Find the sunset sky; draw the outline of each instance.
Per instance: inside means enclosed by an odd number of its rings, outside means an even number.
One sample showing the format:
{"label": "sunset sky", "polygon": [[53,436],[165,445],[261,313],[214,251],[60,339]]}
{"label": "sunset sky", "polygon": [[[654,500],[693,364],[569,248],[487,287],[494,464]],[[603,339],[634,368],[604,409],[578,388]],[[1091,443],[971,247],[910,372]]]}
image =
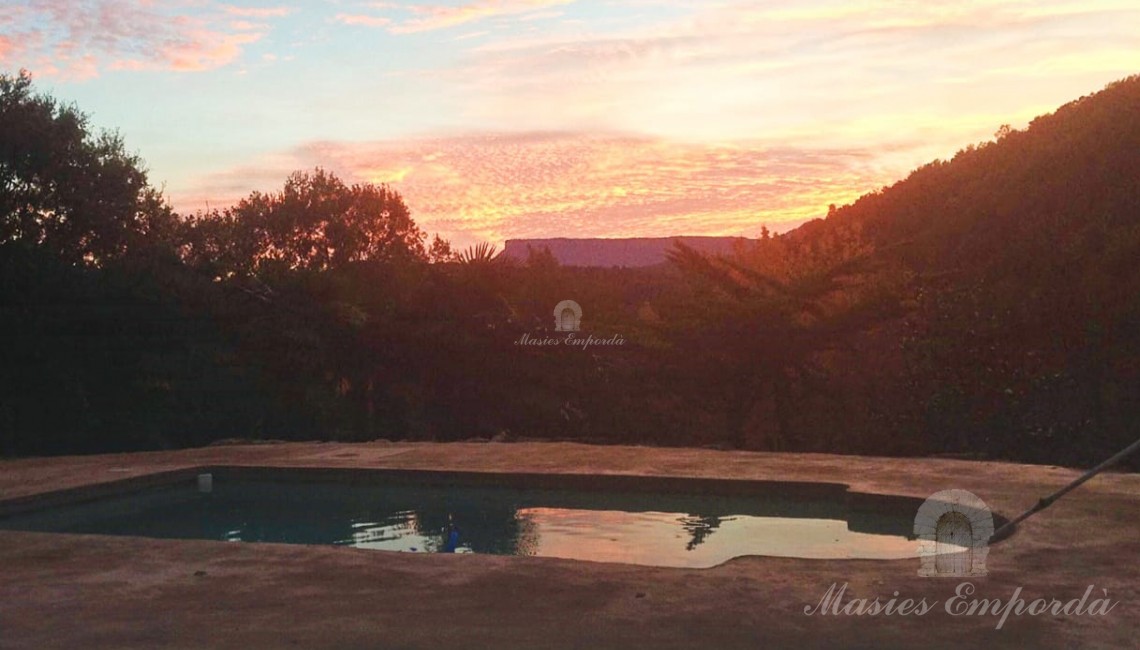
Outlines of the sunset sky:
{"label": "sunset sky", "polygon": [[913,167],[991,137],[1003,122],[1022,128],[1031,118],[1140,70],[1140,4],[1134,0],[910,2],[906,1],[480,0],[233,2],[198,0],[4,0],[0,4],[0,70],[29,69],[42,89],[89,112],[96,126],[118,128],[180,212],[223,206],[252,191],[279,188],[289,171],[323,165],[349,179],[390,183],[405,196],[419,224],[463,246],[480,240],[551,236],[756,235],[763,223],[778,231],[904,176]]}

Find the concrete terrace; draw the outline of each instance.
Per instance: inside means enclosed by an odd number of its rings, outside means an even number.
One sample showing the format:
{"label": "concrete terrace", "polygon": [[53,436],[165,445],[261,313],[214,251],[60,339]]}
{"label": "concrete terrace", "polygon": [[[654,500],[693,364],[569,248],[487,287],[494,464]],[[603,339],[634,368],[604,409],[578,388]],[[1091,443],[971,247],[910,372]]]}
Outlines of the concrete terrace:
{"label": "concrete terrace", "polygon": [[[1137,647],[1140,624],[1140,474],[1106,474],[1093,480],[1021,526],[1016,535],[990,549],[987,577],[973,579],[976,597],[1009,599],[1020,586],[1023,599],[1079,599],[1090,584],[1119,603],[1107,616],[1011,616],[999,632],[995,616],[950,616],[942,607],[961,580],[918,578],[918,561],[830,561],[743,557],[710,569],[692,570],[519,557],[397,554],[344,548],[53,534],[0,531],[0,648],[786,648],[1030,648]],[[431,469],[500,472],[588,473],[839,482],[859,491],[924,498],[941,489],[962,488],[978,494],[994,510],[1011,517],[1079,475],[1075,470],[1003,463],[738,452],[547,443],[376,443],[360,444],[300,443],[213,447],[180,451],[0,461],[0,507],[48,492],[209,465]],[[803,609],[817,604],[833,583],[848,583],[847,598],[924,598],[938,605],[926,616],[807,616]]]}

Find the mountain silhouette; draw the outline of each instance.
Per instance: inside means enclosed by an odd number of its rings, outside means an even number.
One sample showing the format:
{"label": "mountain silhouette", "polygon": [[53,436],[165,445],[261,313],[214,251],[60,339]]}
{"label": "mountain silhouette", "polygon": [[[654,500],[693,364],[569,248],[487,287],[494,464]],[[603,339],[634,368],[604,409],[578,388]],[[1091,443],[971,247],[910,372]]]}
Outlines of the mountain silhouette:
{"label": "mountain silhouette", "polygon": [[717,237],[680,236],[655,238],[563,238],[507,240],[502,254],[504,258],[524,261],[532,251],[548,250],[561,265],[583,267],[643,267],[666,263],[666,253],[679,241],[700,252],[712,254],[729,254],[738,246],[751,240],[741,237]]}

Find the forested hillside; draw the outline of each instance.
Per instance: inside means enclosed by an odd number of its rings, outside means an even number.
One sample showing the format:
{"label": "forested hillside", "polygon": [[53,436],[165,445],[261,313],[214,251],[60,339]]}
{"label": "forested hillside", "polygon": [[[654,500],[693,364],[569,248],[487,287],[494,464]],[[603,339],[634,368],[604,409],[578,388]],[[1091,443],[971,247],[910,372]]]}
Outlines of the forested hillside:
{"label": "forested hillside", "polygon": [[[926,164],[895,185],[868,195],[782,237],[781,246],[835,261],[835,249],[856,246],[908,276],[905,314],[893,335],[903,347],[895,369],[872,381],[902,383],[890,401],[896,419],[914,408],[909,427],[937,450],[1039,459],[1094,458],[1136,439],[1140,407],[1140,77],[1131,77],[1034,120],[1026,130],[999,129],[995,141],[967,147],[950,160]],[[876,364],[890,358],[890,341],[880,337]],[[767,259],[761,245],[751,258],[763,267]]]}

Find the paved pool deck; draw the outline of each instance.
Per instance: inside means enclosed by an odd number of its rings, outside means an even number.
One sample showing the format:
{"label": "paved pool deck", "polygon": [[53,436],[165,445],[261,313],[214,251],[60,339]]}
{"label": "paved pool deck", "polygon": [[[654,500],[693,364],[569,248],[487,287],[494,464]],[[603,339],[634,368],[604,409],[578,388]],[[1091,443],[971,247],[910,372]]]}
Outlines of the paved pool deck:
{"label": "paved pool deck", "polygon": [[[1091,599],[1108,597],[1116,606],[1105,615],[1010,615],[1000,631],[994,615],[951,615],[945,608],[963,579],[917,577],[918,561],[835,561],[742,557],[709,569],[677,569],[524,557],[401,554],[343,548],[0,531],[0,648],[432,648],[981,648],[1140,648],[1140,474],[1102,474],[1022,525],[1014,536],[990,548],[987,576],[971,579],[975,598],[1008,600],[1020,586],[1022,599],[1078,599],[1093,585]],[[924,498],[944,488],[974,491],[994,510],[1011,517],[1078,476],[1076,470],[1002,463],[545,443],[374,443],[358,444],[302,443],[224,446],[169,452],[0,460],[0,503],[160,472],[214,465],[288,467],[391,468],[493,472],[584,473],[846,483],[857,491]],[[807,615],[833,584],[848,585],[843,599],[924,599],[935,606],[926,615]]]}

